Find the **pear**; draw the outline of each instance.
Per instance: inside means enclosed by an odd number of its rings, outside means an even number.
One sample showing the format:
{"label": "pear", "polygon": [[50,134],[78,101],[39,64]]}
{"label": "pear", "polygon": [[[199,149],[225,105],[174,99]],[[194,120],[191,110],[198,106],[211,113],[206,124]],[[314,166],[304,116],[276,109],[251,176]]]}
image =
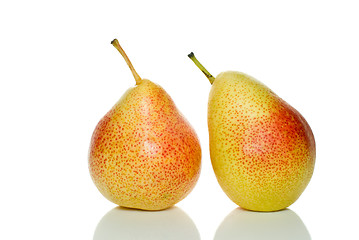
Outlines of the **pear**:
{"label": "pear", "polygon": [[130,68],[136,81],[136,85],[128,89],[114,106],[98,123],[91,138],[88,161],[90,174],[94,183],[103,196],[119,206],[145,210],[161,210],[173,206],[188,195],[194,187],[199,177],[201,165],[201,147],[197,136],[193,128],[176,107],[173,101],[163,88],[147,79],[143,79],[139,76],[116,38],[111,43],[122,55]]}
{"label": "pear", "polygon": [[232,201],[244,209],[255,211],[275,211],[283,209],[294,203],[300,196],[310,181],[314,170],[316,150],[314,137],[311,128],[301,114],[278,96],[265,85],[249,75],[235,71],[222,72],[216,78],[211,75],[195,57],[193,53],[188,55],[207,77],[212,85],[209,96],[208,105],[208,124],[211,162],[218,181],[223,190]]}

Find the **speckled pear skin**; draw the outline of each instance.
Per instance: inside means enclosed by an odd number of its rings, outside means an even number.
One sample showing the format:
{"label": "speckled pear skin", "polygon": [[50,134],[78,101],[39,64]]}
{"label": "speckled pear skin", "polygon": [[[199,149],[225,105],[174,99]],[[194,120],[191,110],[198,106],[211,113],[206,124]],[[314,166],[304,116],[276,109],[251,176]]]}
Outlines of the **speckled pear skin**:
{"label": "speckled pear skin", "polygon": [[106,198],[114,203],[124,207],[148,210],[162,210],[172,206],[187,196],[194,187],[199,177],[201,165],[201,150],[198,138],[194,130],[178,110],[171,98],[160,86],[143,78],[138,85],[129,89],[106,115],[100,121],[94,131],[91,141],[89,153],[89,168],[92,179],[99,190]]}
{"label": "speckled pear skin", "polygon": [[209,95],[208,110],[208,121],[210,148],[210,154],[213,168],[220,186],[230,199],[244,209],[256,211],[275,211],[283,209],[289,206],[297,200],[308,184],[312,176],[315,163],[315,141],[311,128],[301,114],[279,97],[266,86],[252,77],[239,72],[230,71],[219,74],[215,79]]}

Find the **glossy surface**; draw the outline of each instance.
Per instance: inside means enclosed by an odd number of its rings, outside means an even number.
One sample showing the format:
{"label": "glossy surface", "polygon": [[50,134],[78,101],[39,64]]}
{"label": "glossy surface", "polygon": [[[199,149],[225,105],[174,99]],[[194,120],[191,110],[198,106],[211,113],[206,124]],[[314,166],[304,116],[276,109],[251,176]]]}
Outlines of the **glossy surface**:
{"label": "glossy surface", "polygon": [[126,240],[138,239],[159,240],[166,240],[170,239],[177,240],[200,240],[200,236],[195,224],[191,219],[184,211],[177,207],[173,207],[165,210],[152,212],[116,207],[111,210],[103,216],[103,217],[99,222],[94,232],[93,240],[119,240],[117,239]]}
{"label": "glossy surface", "polygon": [[210,149],[212,164],[219,183],[230,199],[243,208],[258,211],[276,211],[287,207],[297,200],[308,184],[313,173],[315,161],[315,141],[310,127],[301,114],[281,99],[268,88],[257,80],[243,73],[230,71],[219,74],[214,81],[210,93],[208,103],[208,125],[210,141]]}
{"label": "glossy surface", "polygon": [[219,226],[215,234],[214,240],[224,240],[247,239],[259,240],[260,239],[286,240],[290,239],[295,240],[311,240],[310,234],[301,219],[296,213],[289,209],[281,210],[283,211],[261,213],[248,211],[238,208],[233,210],[230,214],[228,214]]}

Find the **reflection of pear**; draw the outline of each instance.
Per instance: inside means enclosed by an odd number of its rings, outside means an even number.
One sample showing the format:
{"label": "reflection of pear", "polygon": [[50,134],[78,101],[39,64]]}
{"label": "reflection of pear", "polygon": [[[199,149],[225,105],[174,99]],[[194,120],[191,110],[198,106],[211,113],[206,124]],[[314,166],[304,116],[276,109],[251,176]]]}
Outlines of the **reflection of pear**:
{"label": "reflection of pear", "polygon": [[119,240],[139,239],[153,240],[151,239],[162,240],[175,239],[182,240],[184,239],[189,240],[199,240],[200,238],[199,233],[195,225],[188,215],[179,208],[178,207],[174,207],[161,211],[156,211],[152,212],[116,207],[107,213],[98,224],[94,234],[94,240]]}
{"label": "reflection of pear", "polygon": [[253,212],[237,208],[230,213],[224,220],[218,228],[215,235],[215,240],[230,240],[234,239],[259,240],[265,239],[286,240],[290,239],[293,240],[310,240],[311,238],[309,233],[304,224],[294,211],[287,209],[276,212]]}

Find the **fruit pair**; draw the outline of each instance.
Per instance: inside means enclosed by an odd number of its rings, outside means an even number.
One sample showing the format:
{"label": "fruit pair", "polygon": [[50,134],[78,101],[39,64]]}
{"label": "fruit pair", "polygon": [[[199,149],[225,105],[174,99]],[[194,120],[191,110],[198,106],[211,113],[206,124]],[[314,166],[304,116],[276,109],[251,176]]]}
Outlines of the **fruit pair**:
{"label": "fruit pair", "polygon": [[[210,141],[210,152],[213,168],[220,186],[230,199],[243,208],[256,211],[275,211],[288,207],[300,196],[309,182],[313,172],[315,159],[315,140],[309,125],[299,113],[260,82],[245,74],[237,72],[223,72],[215,78],[205,69],[191,53],[189,56],[208,78],[212,85],[208,105],[208,126]],[[200,174],[201,150],[198,138],[194,130],[178,110],[169,95],[158,85],[146,79],[140,78],[116,39],[111,42],[122,55],[130,68],[136,81],[136,86],[128,90],[108,113],[100,120],[93,134],[89,152],[89,167],[91,176],[98,189],[106,198],[120,206],[148,210],[160,210],[168,208],[185,198],[195,185]]]}

